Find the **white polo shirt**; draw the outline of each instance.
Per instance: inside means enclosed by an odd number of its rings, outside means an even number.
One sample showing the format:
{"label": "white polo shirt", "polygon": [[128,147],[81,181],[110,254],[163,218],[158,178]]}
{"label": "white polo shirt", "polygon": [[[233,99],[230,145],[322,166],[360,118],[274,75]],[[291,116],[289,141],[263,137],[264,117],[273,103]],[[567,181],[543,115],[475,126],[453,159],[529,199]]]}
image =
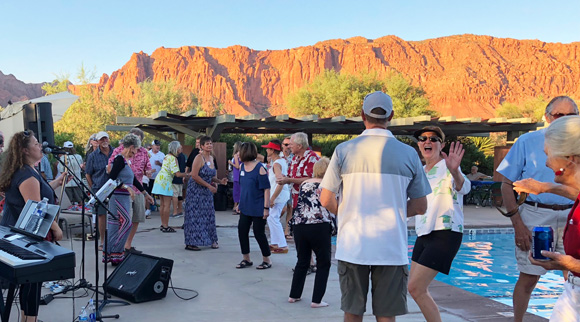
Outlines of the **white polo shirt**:
{"label": "white polo shirt", "polygon": [[408,265],[407,234],[407,200],[423,197],[429,194],[431,190],[417,152],[411,147],[397,140],[390,131],[379,129],[366,130],[357,138],[340,144],[336,148],[320,187],[342,196],[337,213],[338,229],[336,259],[360,265]]}

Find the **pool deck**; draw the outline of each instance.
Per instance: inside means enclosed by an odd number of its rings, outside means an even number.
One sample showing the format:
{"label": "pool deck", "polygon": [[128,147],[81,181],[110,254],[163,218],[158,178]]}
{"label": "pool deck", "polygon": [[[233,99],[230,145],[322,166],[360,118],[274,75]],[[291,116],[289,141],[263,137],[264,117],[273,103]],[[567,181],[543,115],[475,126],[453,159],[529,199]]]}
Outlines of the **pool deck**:
{"label": "pool deck", "polygon": [[[199,292],[199,296],[189,301],[179,299],[171,289],[163,300],[125,306],[107,305],[102,314],[120,314],[118,321],[336,321],[342,321],[343,313],[340,309],[340,292],[335,262],[331,268],[325,300],[331,305],[327,308],[311,309],[309,300],[312,292],[314,276],[307,276],[302,302],[291,304],[287,302],[296,254],[293,243],[288,254],[272,254],[273,268],[261,272],[252,267],[241,270],[233,268],[241,259],[237,234],[237,216],[228,211],[216,213],[220,250],[204,249],[198,252],[184,251],[183,232],[179,228],[175,234],[159,232],[160,219],[157,213],[140,226],[133,245],[147,254],[175,260],[171,278],[175,287],[193,289]],[[435,281],[429,289],[441,311],[443,321],[449,322],[464,321],[511,321],[512,308],[497,302],[440,282]],[[88,297],[73,299],[67,298],[56,299],[46,306],[41,306],[39,318],[45,322],[71,321],[88,301]],[[509,219],[502,217],[495,209],[466,206],[465,211],[465,228],[511,227]],[[88,243],[85,276],[89,282],[94,283],[95,279],[94,243]],[[425,321],[416,303],[408,296],[409,314],[399,317],[397,321]],[[73,248],[77,254],[77,272],[81,257],[81,238],[70,238],[60,242],[64,247]],[[260,261],[259,249],[255,240],[251,239],[252,258],[255,267]],[[183,218],[171,218],[170,225],[177,228],[183,224]],[[364,321],[374,321],[369,301]],[[543,318],[528,314],[524,321],[547,321]],[[78,221],[79,216],[65,215],[71,223]],[[10,321],[17,321],[17,310],[14,306]],[[178,296],[189,297],[191,293],[177,290]],[[103,266],[99,265],[102,283]],[[74,229],[73,233],[79,233],[81,229]],[[77,291],[75,296],[80,296],[82,292]],[[109,274],[113,271],[109,265]]]}

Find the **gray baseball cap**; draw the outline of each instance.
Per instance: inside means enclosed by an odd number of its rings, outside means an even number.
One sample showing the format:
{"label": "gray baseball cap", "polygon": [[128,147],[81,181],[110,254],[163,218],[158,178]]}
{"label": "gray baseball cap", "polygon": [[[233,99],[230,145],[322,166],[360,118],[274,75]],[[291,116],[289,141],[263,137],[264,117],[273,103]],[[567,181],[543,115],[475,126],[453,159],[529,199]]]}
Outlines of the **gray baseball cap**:
{"label": "gray baseball cap", "polygon": [[[363,103],[363,110],[364,114],[374,118],[380,119],[384,119],[388,118],[391,114],[393,110],[393,105],[391,97],[383,92],[380,91],[376,91],[365,96]],[[384,115],[375,114],[371,112],[374,108],[380,108],[386,111]]]}

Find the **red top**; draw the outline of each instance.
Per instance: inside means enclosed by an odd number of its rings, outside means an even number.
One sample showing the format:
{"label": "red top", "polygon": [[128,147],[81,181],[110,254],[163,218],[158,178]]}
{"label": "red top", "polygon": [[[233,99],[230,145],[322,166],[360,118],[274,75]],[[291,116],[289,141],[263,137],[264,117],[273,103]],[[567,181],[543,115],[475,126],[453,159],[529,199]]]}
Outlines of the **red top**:
{"label": "red top", "polygon": [[[564,249],[566,254],[571,256],[576,259],[580,259],[580,209],[579,205],[580,201],[580,194],[576,200],[573,207],[570,212],[568,216],[567,223],[564,231],[563,240]],[[576,276],[580,276],[580,272],[571,272]]]}
{"label": "red top", "polygon": [[[302,178],[306,177],[313,178],[313,168],[315,163],[320,159],[314,151],[310,150],[306,150],[303,156],[295,155],[292,160],[291,164],[289,165],[288,178]],[[297,204],[300,187],[300,184],[293,184],[291,191],[293,202],[293,208],[296,208]]]}

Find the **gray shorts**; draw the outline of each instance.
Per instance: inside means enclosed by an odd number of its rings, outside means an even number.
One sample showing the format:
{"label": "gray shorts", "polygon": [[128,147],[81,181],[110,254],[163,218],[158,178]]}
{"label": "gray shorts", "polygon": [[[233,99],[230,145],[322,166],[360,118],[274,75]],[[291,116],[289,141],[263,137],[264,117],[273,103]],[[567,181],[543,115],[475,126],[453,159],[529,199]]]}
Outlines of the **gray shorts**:
{"label": "gray shorts", "polygon": [[[550,225],[554,232],[554,251],[564,254],[565,253],[563,245],[563,231],[565,227],[570,210],[565,210],[557,211],[549,209],[539,208],[526,204],[522,204],[519,209],[521,217],[524,223],[531,232],[535,226],[546,225]],[[529,252],[520,250],[520,248],[514,245],[518,271],[526,274],[539,276],[540,275],[544,275],[547,271],[540,266],[531,264],[528,258]]]}
{"label": "gray shorts", "polygon": [[366,310],[367,297],[369,286],[369,274],[372,285],[371,291],[373,315],[383,317],[391,317],[401,315],[408,313],[407,304],[407,285],[409,272],[407,265],[397,266],[378,266],[360,265],[342,261],[338,261],[338,270],[341,292],[341,310],[356,315],[363,315]]}
{"label": "gray shorts", "polygon": [[137,222],[138,223],[145,222],[145,197],[143,193],[135,193],[135,198],[132,203],[132,221],[133,223]]}

